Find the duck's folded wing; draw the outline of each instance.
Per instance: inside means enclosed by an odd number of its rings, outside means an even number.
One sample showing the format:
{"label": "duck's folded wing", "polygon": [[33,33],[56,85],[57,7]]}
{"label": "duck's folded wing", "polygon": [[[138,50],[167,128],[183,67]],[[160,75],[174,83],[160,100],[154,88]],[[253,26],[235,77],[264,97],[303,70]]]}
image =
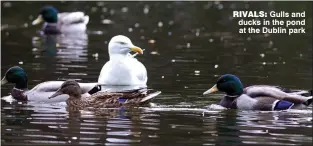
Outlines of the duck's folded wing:
{"label": "duck's folded wing", "polygon": [[[44,82],[39,84],[29,91],[45,92],[54,92],[58,90],[60,88],[64,81],[46,81],[48,82]],[[80,86],[82,90],[83,95],[85,93],[86,93],[98,85],[97,83],[79,83]]]}
{"label": "duck's folded wing", "polygon": [[313,91],[311,90],[297,90],[286,88],[284,88],[279,86],[275,86],[273,87],[277,88],[286,93],[295,94],[304,96],[309,97],[307,96],[312,96],[313,95]]}
{"label": "duck's folded wing", "polygon": [[87,24],[89,21],[89,16],[85,15],[84,12],[64,12],[66,13],[62,13],[58,14],[58,18],[60,23],[63,24],[67,25],[71,24],[82,23]]}
{"label": "duck's folded wing", "polygon": [[249,95],[250,97],[254,98],[258,97],[263,96],[271,97],[280,100],[286,100],[293,103],[297,104],[302,103],[306,105],[308,105],[312,103],[312,96],[308,97],[307,97],[300,95],[291,93],[287,93],[281,90],[281,89],[274,86],[260,85],[256,85],[254,86],[250,86],[244,89],[245,94]]}
{"label": "duck's folded wing", "polygon": [[37,85],[29,91],[47,92],[54,92],[58,90],[60,88],[64,81],[46,81],[48,82],[44,82]]}
{"label": "duck's folded wing", "polygon": [[142,103],[150,101],[151,99],[157,96],[162,93],[161,91],[157,91],[152,93],[147,94],[147,96],[141,99],[140,102]]}
{"label": "duck's folded wing", "polygon": [[126,90],[122,92],[118,92],[123,94],[123,98],[129,98],[127,99],[142,97],[147,96],[147,95],[152,93],[155,92],[154,90],[146,88],[138,88],[140,89]]}
{"label": "duck's folded wing", "polygon": [[252,106],[254,106],[253,108],[257,110],[260,110],[269,111],[273,110],[273,107],[275,103],[276,102],[280,100],[273,98],[264,96],[261,96],[253,98],[258,102],[254,102],[256,103]]}
{"label": "duck's folded wing", "polygon": [[249,86],[245,88],[244,89],[244,93],[249,96],[253,98],[255,97],[266,96],[271,96],[272,93],[273,95],[273,91],[277,91],[280,90],[280,89],[274,86],[262,85],[252,85],[254,86]]}
{"label": "duck's folded wing", "polygon": [[98,92],[94,94],[92,94],[92,98],[103,99],[116,98],[124,96],[123,95],[123,93],[119,93],[109,92]]}
{"label": "duck's folded wing", "polygon": [[311,96],[313,95],[312,90],[306,91],[308,90],[293,90],[288,88],[284,88],[279,86],[260,85],[255,85],[247,87],[244,90],[245,94],[246,94],[253,97],[256,95],[268,94],[267,93],[267,92],[271,92],[273,90],[277,91],[280,90],[282,92],[291,94],[295,94],[305,96]]}
{"label": "duck's folded wing", "polygon": [[262,97],[257,97],[255,98],[257,101],[254,108],[260,110],[270,111],[275,110],[285,110],[289,109],[296,104],[293,103],[285,100],[279,100],[274,98],[268,97],[264,97],[264,96]]}

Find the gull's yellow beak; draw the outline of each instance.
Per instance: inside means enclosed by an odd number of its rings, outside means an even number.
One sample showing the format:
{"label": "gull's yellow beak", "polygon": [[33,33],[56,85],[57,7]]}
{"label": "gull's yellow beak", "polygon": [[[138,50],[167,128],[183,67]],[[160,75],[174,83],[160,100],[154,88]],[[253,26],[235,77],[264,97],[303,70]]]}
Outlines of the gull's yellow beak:
{"label": "gull's yellow beak", "polygon": [[143,54],[143,50],[140,48],[136,46],[134,46],[130,48],[131,51],[136,52],[139,54]]}
{"label": "gull's yellow beak", "polygon": [[203,93],[203,95],[206,95],[212,93],[219,91],[218,90],[216,85],[213,86],[213,87]]}
{"label": "gull's yellow beak", "polygon": [[32,25],[36,25],[42,23],[40,22],[44,22],[43,21],[42,15],[39,15],[32,23]]}
{"label": "gull's yellow beak", "polygon": [[7,83],[8,82],[6,78],[7,77],[3,77],[3,79],[1,81],[1,85],[3,85]]}

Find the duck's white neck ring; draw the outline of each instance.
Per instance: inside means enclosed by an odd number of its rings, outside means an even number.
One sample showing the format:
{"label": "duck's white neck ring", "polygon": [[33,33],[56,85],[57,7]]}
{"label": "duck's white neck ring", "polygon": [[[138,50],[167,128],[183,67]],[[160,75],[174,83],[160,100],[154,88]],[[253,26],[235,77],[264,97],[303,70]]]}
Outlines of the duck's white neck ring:
{"label": "duck's white neck ring", "polygon": [[58,23],[51,23],[45,22],[43,26],[46,27],[47,25],[52,26],[58,26]]}
{"label": "duck's white neck ring", "polygon": [[236,98],[240,96],[241,95],[227,95],[227,97]]}
{"label": "duck's white neck ring", "polygon": [[14,87],[13,89],[19,91],[23,92],[24,90],[23,89],[19,89]]}

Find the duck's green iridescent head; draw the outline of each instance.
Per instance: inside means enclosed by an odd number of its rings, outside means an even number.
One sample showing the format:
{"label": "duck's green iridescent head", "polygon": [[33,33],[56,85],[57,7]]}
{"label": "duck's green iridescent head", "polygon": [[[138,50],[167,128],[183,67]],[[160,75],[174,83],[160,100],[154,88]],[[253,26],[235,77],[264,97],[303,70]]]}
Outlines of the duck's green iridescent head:
{"label": "duck's green iridescent head", "polygon": [[49,99],[56,97],[63,94],[68,94],[70,97],[79,98],[81,97],[82,91],[79,84],[74,80],[68,80],[64,82],[61,86],[54,94],[49,97]]}
{"label": "duck's green iridescent head", "polygon": [[25,72],[22,68],[18,66],[14,66],[14,67],[9,68],[5,74],[5,75],[1,81],[1,85],[3,85],[9,82],[10,83],[15,83],[16,85],[15,87],[19,89],[23,89],[27,88],[27,84],[28,80],[27,76]]}
{"label": "duck's green iridescent head", "polygon": [[241,95],[243,92],[243,86],[240,80],[237,76],[230,74],[225,74],[220,77],[215,85],[211,88],[203,93],[204,95],[212,93],[218,91],[224,92],[228,95],[232,96]]}
{"label": "duck's green iridescent head", "polygon": [[32,23],[34,25],[40,24],[40,23],[44,21],[48,23],[57,23],[58,19],[58,12],[55,7],[50,6],[46,6],[42,8],[41,9],[39,15]]}

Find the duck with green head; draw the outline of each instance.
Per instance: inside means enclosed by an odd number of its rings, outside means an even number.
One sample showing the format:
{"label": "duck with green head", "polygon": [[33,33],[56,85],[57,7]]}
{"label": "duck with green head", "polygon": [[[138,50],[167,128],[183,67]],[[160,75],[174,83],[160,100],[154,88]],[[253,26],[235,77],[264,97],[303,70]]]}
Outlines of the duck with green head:
{"label": "duck with green head", "polygon": [[148,93],[152,90],[149,90],[145,88],[131,91],[123,92],[98,92],[91,95],[87,98],[86,97],[82,97],[82,90],[80,86],[76,81],[72,80],[66,80],[61,86],[54,94],[49,97],[49,99],[55,98],[56,97],[60,95],[66,94],[70,96],[67,100],[67,105],[72,108],[77,109],[83,109],[87,107],[103,108],[107,108],[109,107],[111,108],[123,106],[138,106],[145,105],[151,101],[151,99],[162,93],[159,91]]}
{"label": "duck with green head", "polygon": [[[48,97],[52,95],[57,89],[61,87],[61,86],[64,81],[49,81],[41,83],[34,87],[33,89],[29,90],[28,87],[28,79],[27,75],[24,70],[24,69],[18,66],[14,66],[14,67],[9,68],[6,72],[2,80],[1,81],[1,86],[2,86],[7,83],[14,83],[15,85],[11,92],[11,95],[14,99],[22,101],[48,101]],[[92,90],[92,92],[96,92],[100,90],[97,83],[79,83],[81,87],[83,95],[87,97]],[[61,100],[66,100],[67,96],[63,96],[58,99]]]}
{"label": "duck with green head", "polygon": [[58,13],[57,9],[51,6],[45,6],[40,10],[39,15],[32,23],[34,25],[40,24],[41,22],[45,22],[43,27],[42,29],[45,34],[51,34],[70,33],[74,33],[79,32],[79,33],[87,31],[86,30],[86,25],[88,24],[89,20],[89,16],[84,14],[83,12],[70,12]]}
{"label": "duck with green head", "polygon": [[205,95],[218,91],[225,92],[226,96],[220,101],[220,105],[226,108],[238,109],[247,110],[286,110],[292,108],[304,108],[312,103],[312,91],[291,90],[283,88],[277,86],[261,85],[255,85],[244,88],[240,80],[237,76],[231,74],[227,74],[221,76],[217,81],[217,83],[211,88],[203,93]]}

